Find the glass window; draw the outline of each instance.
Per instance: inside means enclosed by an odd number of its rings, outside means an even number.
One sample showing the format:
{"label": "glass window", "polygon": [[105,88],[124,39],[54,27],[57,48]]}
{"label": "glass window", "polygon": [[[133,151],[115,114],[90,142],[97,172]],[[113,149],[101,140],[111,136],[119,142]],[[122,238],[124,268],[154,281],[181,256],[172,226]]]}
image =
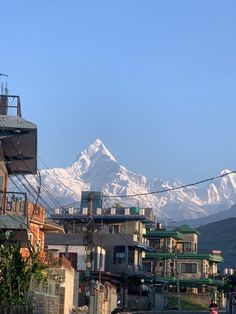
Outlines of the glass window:
{"label": "glass window", "polygon": [[120,233],[120,226],[118,225],[113,225],[113,233],[117,234]]}
{"label": "glass window", "polygon": [[197,273],[197,263],[181,263],[181,273]]}
{"label": "glass window", "polygon": [[4,183],[3,176],[0,176],[0,188],[2,191],[4,187]]}
{"label": "glass window", "polygon": [[129,265],[133,265],[134,263],[135,250],[131,249],[129,249],[128,256],[128,263]]}
{"label": "glass window", "polygon": [[115,246],[113,250],[113,264],[121,264],[125,262],[125,246]]}
{"label": "glass window", "polygon": [[190,242],[184,242],[183,249],[184,252],[192,252],[192,243]]}
{"label": "glass window", "polygon": [[145,272],[150,272],[151,274],[152,270],[152,262],[150,261],[143,261],[142,264],[144,273]]}

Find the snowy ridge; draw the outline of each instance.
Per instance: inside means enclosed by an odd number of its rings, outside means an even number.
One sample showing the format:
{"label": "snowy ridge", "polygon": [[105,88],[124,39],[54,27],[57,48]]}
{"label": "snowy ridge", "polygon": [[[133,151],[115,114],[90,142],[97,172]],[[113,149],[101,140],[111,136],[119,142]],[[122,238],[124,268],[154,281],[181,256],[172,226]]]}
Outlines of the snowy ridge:
{"label": "snowy ridge", "polygon": [[[179,180],[164,181],[158,178],[150,179],[141,174],[135,173],[120,165],[102,142],[98,139],[79,155],[76,162],[66,169],[61,168],[57,168],[41,171],[41,175],[43,184],[58,201],[62,206],[80,200],[82,190],[101,190],[107,195],[118,195],[146,193],[152,191],[170,188],[182,185]],[[115,202],[120,201],[120,203],[128,206],[137,205],[145,207],[152,207],[159,219],[172,219],[177,221],[187,219],[191,219],[203,217],[216,213],[223,209],[227,209],[236,202],[236,174],[231,174],[218,180],[211,182],[206,187],[193,187],[165,193],[119,199],[118,197],[107,200],[105,206],[112,206]],[[28,179],[36,188],[38,185],[34,176],[27,176]],[[52,207],[56,207],[42,189],[43,196]],[[222,174],[230,172],[227,168],[220,173]]]}

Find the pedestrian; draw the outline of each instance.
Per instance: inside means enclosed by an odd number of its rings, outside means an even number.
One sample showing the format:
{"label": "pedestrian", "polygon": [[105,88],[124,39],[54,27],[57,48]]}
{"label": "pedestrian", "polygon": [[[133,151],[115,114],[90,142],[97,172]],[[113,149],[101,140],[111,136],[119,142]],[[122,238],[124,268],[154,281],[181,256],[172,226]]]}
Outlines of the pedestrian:
{"label": "pedestrian", "polygon": [[217,305],[214,301],[214,299],[211,299],[211,302],[209,306],[209,313],[214,314],[218,314],[218,310]]}

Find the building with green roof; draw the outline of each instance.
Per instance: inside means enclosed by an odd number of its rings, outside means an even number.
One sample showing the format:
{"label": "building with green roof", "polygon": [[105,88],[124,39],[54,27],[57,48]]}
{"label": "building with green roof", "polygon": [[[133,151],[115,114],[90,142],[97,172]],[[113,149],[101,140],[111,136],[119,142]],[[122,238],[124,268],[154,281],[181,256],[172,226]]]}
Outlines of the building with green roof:
{"label": "building with green roof", "polygon": [[155,280],[164,280],[168,283],[169,287],[173,287],[177,288],[177,284],[186,291],[191,292],[202,292],[211,287],[219,287],[223,285],[223,281],[219,280],[219,276],[217,270],[217,265],[224,260],[218,251],[213,251],[212,253],[204,254],[198,252],[198,238],[200,234],[197,230],[187,225],[183,225],[173,230],[159,229],[155,229],[147,231],[146,236],[149,241],[150,245],[154,248],[154,252],[146,252],[143,264],[146,271],[150,272]]}

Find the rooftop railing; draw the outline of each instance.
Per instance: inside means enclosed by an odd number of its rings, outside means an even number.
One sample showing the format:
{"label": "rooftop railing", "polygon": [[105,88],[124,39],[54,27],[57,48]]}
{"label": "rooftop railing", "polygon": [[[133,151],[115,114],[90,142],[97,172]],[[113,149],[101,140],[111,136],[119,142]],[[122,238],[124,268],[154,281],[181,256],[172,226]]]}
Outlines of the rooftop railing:
{"label": "rooftop railing", "polygon": [[20,97],[16,95],[11,95],[4,94],[0,95],[0,115],[6,115],[17,116],[21,117],[21,112]]}
{"label": "rooftop railing", "polygon": [[[97,208],[97,209],[93,211],[93,215],[115,215],[119,216],[128,215],[138,215],[145,216],[145,210],[144,208],[132,207],[123,207],[121,208],[105,208],[107,209]],[[55,210],[55,214],[58,215],[83,215],[87,215],[88,213],[88,208],[86,207],[81,209],[70,208],[66,209],[56,208]]]}
{"label": "rooftop railing", "polygon": [[18,214],[16,215],[26,216],[27,214],[27,198],[26,193],[16,192],[0,192],[0,215],[11,215]]}

